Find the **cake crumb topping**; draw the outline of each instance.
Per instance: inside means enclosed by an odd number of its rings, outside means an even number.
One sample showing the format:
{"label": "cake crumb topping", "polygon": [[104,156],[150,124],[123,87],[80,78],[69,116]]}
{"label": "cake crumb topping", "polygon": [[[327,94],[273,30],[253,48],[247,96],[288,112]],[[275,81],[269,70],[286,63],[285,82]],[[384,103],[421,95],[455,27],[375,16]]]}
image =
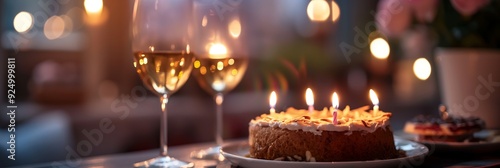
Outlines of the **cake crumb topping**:
{"label": "cake crumb topping", "polygon": [[380,110],[375,113],[370,110],[369,106],[365,106],[351,110],[348,105],[344,110],[339,110],[337,116],[337,124],[333,124],[332,113],[333,109],[324,108],[323,110],[310,112],[307,110],[289,108],[285,111],[271,114],[263,114],[250,121],[250,126],[254,125],[284,128],[291,130],[299,130],[312,132],[316,135],[321,135],[322,131],[352,131],[363,130],[368,132],[372,132],[381,127],[384,128],[389,124],[389,119],[392,114],[389,112],[384,112]]}
{"label": "cake crumb topping", "polygon": [[280,157],[273,160],[279,161],[283,161],[284,159],[284,157]]}

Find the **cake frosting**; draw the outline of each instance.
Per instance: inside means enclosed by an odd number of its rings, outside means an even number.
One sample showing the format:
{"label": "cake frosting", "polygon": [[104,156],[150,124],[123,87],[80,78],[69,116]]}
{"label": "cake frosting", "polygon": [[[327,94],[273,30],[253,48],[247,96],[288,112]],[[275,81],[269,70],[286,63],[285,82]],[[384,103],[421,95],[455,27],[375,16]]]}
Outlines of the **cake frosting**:
{"label": "cake frosting", "polygon": [[348,105],[344,110],[338,110],[337,115],[337,123],[335,126],[332,121],[333,119],[332,109],[325,108],[319,112],[315,110],[311,112],[307,110],[302,110],[293,108],[289,108],[283,112],[268,114],[263,114],[250,121],[249,125],[254,126],[278,128],[292,130],[301,130],[305,132],[310,132],[316,135],[321,135],[323,131],[347,132],[344,134],[348,135],[352,134],[352,131],[364,131],[372,133],[376,131],[379,128],[386,129],[389,125],[389,118],[391,117],[391,113],[379,110],[378,112],[369,111],[369,106],[363,106],[363,107],[351,110]]}

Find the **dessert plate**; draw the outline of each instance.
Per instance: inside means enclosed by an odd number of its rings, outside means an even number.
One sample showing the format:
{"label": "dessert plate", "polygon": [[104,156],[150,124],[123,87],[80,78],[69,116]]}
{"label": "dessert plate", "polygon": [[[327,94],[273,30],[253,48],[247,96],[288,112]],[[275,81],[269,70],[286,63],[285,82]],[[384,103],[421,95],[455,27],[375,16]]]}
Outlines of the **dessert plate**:
{"label": "dessert plate", "polygon": [[396,148],[405,151],[407,156],[399,158],[382,160],[360,161],[334,162],[303,162],[281,161],[258,159],[246,157],[249,152],[249,148],[248,141],[242,141],[230,143],[223,145],[220,151],[222,155],[234,165],[241,167],[248,168],[274,167],[275,168],[307,168],[311,167],[324,168],[329,168],[333,167],[337,168],[348,167],[410,167],[422,164],[428,151],[429,151],[427,147],[418,143],[400,138],[395,138],[395,142]]}
{"label": "dessert plate", "polygon": [[464,152],[480,154],[496,152],[500,151],[500,138],[499,131],[493,130],[483,130],[474,134],[474,138],[483,139],[485,141],[477,142],[450,142],[428,141],[423,141],[425,140],[420,141],[416,140],[416,136],[402,131],[396,131],[394,134],[398,137],[409,140],[424,144],[430,151],[430,153],[439,152],[453,153],[458,152]]}

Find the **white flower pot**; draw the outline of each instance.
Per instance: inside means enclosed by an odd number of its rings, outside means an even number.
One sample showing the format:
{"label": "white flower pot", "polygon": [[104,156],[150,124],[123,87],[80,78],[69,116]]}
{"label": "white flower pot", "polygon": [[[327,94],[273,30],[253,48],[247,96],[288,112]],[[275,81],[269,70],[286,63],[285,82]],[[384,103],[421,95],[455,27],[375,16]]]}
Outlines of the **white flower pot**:
{"label": "white flower pot", "polygon": [[481,118],[486,121],[487,128],[496,129],[500,129],[500,50],[484,49],[471,49],[449,48],[439,48],[436,52],[436,61],[441,93],[443,102],[447,107],[451,115],[467,117],[472,116],[476,116]]}

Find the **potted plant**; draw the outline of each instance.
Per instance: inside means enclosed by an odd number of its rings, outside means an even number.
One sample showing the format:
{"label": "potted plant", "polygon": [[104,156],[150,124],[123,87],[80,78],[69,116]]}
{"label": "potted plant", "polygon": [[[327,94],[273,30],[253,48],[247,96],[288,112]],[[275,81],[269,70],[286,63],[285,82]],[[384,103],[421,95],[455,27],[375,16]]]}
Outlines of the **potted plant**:
{"label": "potted plant", "polygon": [[403,38],[406,31],[423,27],[427,29],[430,35],[429,44],[433,45],[438,75],[439,83],[443,101],[449,108],[450,114],[464,117],[477,116],[485,120],[488,128],[500,129],[500,122],[496,121],[500,116],[500,79],[500,1],[492,0],[380,0],[376,17],[379,30],[389,38]]}

